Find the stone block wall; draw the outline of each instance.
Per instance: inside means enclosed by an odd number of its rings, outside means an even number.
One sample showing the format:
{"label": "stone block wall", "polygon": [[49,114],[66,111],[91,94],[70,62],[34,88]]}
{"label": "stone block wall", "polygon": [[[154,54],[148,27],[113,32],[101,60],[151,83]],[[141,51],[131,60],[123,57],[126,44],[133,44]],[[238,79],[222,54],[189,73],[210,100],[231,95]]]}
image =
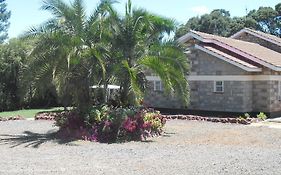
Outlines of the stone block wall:
{"label": "stone block wall", "polygon": [[269,87],[270,91],[269,89],[270,96],[269,100],[270,108],[270,112],[276,112],[281,111],[281,101],[278,96],[278,81],[270,81],[269,83]]}
{"label": "stone block wall", "polygon": [[170,108],[181,109],[185,108],[183,102],[177,97],[169,95],[167,95],[162,91],[154,91],[153,82],[154,81],[149,81],[149,84],[147,90],[145,94],[144,101],[145,105],[146,105],[150,107],[163,108]]}
{"label": "stone block wall", "polygon": [[245,71],[240,68],[234,66],[229,63],[226,62],[204,52],[199,50],[195,50],[187,57],[190,59],[191,69],[191,75],[249,75],[250,73]]}
{"label": "stone block wall", "polygon": [[235,112],[247,112],[252,111],[252,83],[244,81],[224,81],[224,92],[220,93],[214,92],[214,81],[190,81],[190,89],[191,89],[190,93],[191,95],[190,100],[190,104],[189,109],[196,110],[216,111]]}
{"label": "stone block wall", "polygon": [[253,111],[260,112],[270,112],[270,81],[253,81],[253,100],[252,98],[253,104]]}

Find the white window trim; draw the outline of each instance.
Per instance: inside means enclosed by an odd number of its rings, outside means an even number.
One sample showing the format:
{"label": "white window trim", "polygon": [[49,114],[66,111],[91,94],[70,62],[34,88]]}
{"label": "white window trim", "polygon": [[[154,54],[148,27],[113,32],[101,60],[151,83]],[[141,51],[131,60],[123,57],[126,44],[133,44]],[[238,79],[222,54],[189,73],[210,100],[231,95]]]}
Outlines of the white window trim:
{"label": "white window trim", "polygon": [[[224,93],[224,81],[214,81],[214,87],[213,92],[218,93]],[[217,91],[217,84],[216,83],[218,82],[222,82],[222,86],[221,84],[222,88],[222,91]]]}
{"label": "white window trim", "polygon": [[[155,80],[154,82],[153,80],[154,86],[154,91],[163,91],[163,89],[162,82],[157,80]],[[156,89],[156,82],[160,82],[160,89]]]}

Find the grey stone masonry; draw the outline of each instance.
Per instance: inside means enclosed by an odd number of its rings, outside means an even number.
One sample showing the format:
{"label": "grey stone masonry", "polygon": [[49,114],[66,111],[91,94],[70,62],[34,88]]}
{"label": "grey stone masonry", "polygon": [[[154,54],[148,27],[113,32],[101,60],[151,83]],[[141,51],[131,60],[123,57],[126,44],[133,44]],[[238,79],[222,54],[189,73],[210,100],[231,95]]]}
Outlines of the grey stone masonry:
{"label": "grey stone masonry", "polygon": [[150,81],[145,95],[144,100],[145,105],[150,107],[165,108],[172,108],[179,109],[186,108],[183,106],[186,106],[180,99],[174,96],[168,95],[167,95],[162,91],[154,91],[153,82],[154,81]]}
{"label": "grey stone masonry", "polygon": [[193,75],[249,75],[250,73],[243,70],[226,62],[204,52],[199,50],[193,50],[191,54],[187,55],[190,60],[191,68],[190,74]]}
{"label": "grey stone masonry", "polygon": [[190,87],[191,91],[190,92],[191,96],[189,109],[197,110],[214,111],[219,111],[236,112],[238,111],[243,112],[247,112],[252,111],[252,105],[251,101],[252,95],[252,87],[251,82],[235,81],[236,82],[230,81],[224,81],[224,92],[218,93],[214,91],[214,81],[190,81]]}

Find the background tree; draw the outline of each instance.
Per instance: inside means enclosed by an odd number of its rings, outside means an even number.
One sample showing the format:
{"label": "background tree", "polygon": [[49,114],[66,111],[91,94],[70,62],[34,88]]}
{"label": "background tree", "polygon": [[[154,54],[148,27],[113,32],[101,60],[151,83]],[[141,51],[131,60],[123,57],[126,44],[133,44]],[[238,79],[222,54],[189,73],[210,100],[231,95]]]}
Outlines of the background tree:
{"label": "background tree", "polygon": [[272,34],[278,36],[280,36],[280,23],[281,18],[280,13],[279,14],[281,4],[277,4],[275,8],[276,9],[274,9],[270,7],[261,7],[257,10],[251,10],[247,16],[255,20],[257,24],[257,28],[256,29],[264,32]]}
{"label": "background tree", "polygon": [[0,104],[0,111],[7,110],[14,110],[19,108],[21,104],[20,105],[21,97],[21,93],[20,89],[21,85],[21,73],[25,64],[26,64],[28,52],[28,44],[20,40],[16,39],[12,39],[6,44],[1,45],[0,48]]}
{"label": "background tree", "polygon": [[238,17],[231,17],[229,12],[223,9],[217,10],[212,11],[210,14],[206,14],[202,16],[190,18],[185,25],[180,25],[176,32],[176,37],[178,38],[184,35],[190,30],[195,30],[208,33],[227,37],[232,35],[238,31],[246,27],[250,28],[275,35],[281,37],[281,3],[278,3],[275,8],[269,7],[261,7],[256,10],[251,10],[246,16]]}
{"label": "background tree", "polygon": [[[185,31],[194,30],[199,31],[207,33],[212,33],[218,35],[224,36],[228,36],[230,32],[230,25],[232,18],[231,20],[230,14],[229,12],[223,9],[218,9],[214,10],[209,14],[202,15],[201,17],[194,17],[189,20],[188,21],[185,25],[181,26],[179,30],[177,30],[176,35],[178,37],[182,36],[184,33],[188,33]],[[185,29],[180,29],[183,28]]]}
{"label": "background tree", "polygon": [[10,24],[9,21],[10,15],[11,17],[11,12],[7,10],[7,5],[5,1],[6,0],[0,0],[0,43],[3,43],[8,37],[8,28]]}

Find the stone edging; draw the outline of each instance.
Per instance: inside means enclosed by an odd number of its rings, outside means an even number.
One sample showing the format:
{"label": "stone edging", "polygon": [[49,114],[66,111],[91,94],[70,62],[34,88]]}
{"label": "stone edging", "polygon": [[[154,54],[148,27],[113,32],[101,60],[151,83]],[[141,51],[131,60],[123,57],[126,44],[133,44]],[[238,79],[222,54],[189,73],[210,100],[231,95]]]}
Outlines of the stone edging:
{"label": "stone edging", "polygon": [[25,120],[25,118],[19,115],[17,116],[4,117],[0,117],[0,122],[3,121],[1,122],[8,121],[22,120]]}
{"label": "stone edging", "polygon": [[[163,115],[165,119],[170,120],[190,120],[201,121],[205,121],[219,123],[228,123],[239,124],[248,125],[252,123],[255,123],[261,121],[256,118],[249,118],[245,119],[235,118],[223,118],[209,117],[205,117],[193,115]],[[35,120],[48,120],[52,121],[55,120],[56,113],[40,113],[35,116]]]}
{"label": "stone edging", "polygon": [[205,117],[193,115],[164,115],[164,119],[165,118],[168,120],[187,120],[204,121],[212,122],[219,123],[217,122],[224,123],[228,123],[239,124],[248,125],[252,123],[255,123],[259,121],[259,119],[255,118],[239,119],[241,118],[221,118],[209,117]]}
{"label": "stone edging", "polygon": [[51,121],[55,120],[56,113],[41,113],[37,114],[34,118],[36,120],[51,120]]}

